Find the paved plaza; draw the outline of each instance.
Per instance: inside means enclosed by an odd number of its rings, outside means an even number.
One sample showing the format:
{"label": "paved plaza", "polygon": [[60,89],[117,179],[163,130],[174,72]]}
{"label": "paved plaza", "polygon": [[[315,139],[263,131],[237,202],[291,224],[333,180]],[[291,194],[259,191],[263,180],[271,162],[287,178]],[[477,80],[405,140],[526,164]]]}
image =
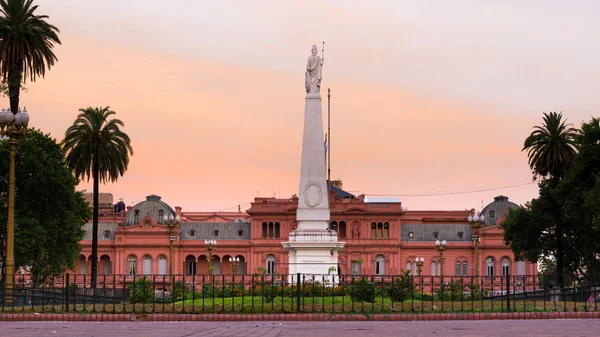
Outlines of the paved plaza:
{"label": "paved plaza", "polygon": [[69,337],[81,336],[98,337],[120,336],[135,337],[187,337],[206,336],[225,337],[254,336],[261,337],[288,336],[315,337],[320,336],[331,337],[370,336],[384,337],[389,336],[436,336],[451,337],[518,336],[596,336],[600,328],[600,321],[592,319],[584,320],[515,320],[493,321],[442,321],[408,322],[159,322],[25,322],[0,322],[0,336],[23,337],[46,336]]}

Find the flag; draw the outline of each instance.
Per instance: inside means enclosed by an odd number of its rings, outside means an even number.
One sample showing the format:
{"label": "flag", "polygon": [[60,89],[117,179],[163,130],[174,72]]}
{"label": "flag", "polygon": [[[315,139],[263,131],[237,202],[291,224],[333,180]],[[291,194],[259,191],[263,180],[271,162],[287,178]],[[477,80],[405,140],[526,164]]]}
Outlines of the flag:
{"label": "flag", "polygon": [[325,136],[324,147],[325,152],[326,154],[328,149],[327,140],[327,133]]}

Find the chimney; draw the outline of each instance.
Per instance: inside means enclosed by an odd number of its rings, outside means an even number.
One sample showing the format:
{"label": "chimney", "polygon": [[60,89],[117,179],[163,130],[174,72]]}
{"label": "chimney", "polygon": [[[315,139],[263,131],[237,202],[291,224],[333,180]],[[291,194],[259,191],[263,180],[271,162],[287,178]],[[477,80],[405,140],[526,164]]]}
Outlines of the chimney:
{"label": "chimney", "polygon": [[182,208],[179,206],[175,206],[175,212],[176,214],[181,216],[181,214]]}
{"label": "chimney", "polygon": [[238,212],[241,212],[241,205],[238,205]]}
{"label": "chimney", "polygon": [[343,185],[342,181],[338,179],[339,180],[331,180],[330,182],[331,186],[333,186],[339,189],[343,190]]}

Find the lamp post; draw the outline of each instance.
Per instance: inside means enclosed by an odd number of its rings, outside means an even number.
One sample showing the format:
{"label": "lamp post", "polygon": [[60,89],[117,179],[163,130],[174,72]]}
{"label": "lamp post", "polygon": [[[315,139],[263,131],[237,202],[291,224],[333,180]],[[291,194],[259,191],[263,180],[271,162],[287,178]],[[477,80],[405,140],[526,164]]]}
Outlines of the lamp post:
{"label": "lamp post", "polygon": [[8,208],[7,230],[6,257],[5,269],[6,273],[5,290],[5,298],[7,303],[12,303],[12,293],[14,286],[15,269],[14,258],[14,233],[15,181],[15,167],[16,147],[18,143],[18,139],[25,134],[29,120],[29,116],[26,110],[20,111],[14,115],[9,108],[8,110],[3,109],[0,113],[0,135],[9,138],[10,157],[9,164]]}
{"label": "lamp post", "polygon": [[479,239],[479,230],[485,226],[485,218],[483,214],[476,214],[474,215],[469,215],[468,219],[469,225],[472,231],[472,236],[475,242],[474,244],[475,248],[474,247],[475,259],[475,276],[479,278],[479,253],[478,249]]}
{"label": "lamp post", "polygon": [[436,249],[439,251],[440,275],[443,283],[443,275],[444,277],[443,269],[443,265],[444,261],[443,254],[446,249],[447,242],[444,240],[440,242],[439,240],[436,240],[435,245],[436,243]]}
{"label": "lamp post", "polygon": [[424,264],[424,258],[418,258],[418,256],[415,260],[417,268],[418,275],[420,276],[422,273],[422,268]]}
{"label": "lamp post", "polygon": [[174,229],[178,227],[181,219],[179,215],[175,216],[171,213],[168,217],[165,213],[164,218],[163,216],[164,224],[169,228],[169,241],[170,245],[169,247],[170,251],[169,264],[169,273],[173,278],[173,243],[177,239],[174,233]]}
{"label": "lamp post", "polygon": [[240,261],[241,260],[237,257],[233,258],[234,257],[230,257],[229,260],[232,269],[232,273],[234,276],[237,275],[237,271]]}
{"label": "lamp post", "polygon": [[205,240],[205,244],[209,257],[208,255],[209,270],[209,274],[212,278],[214,267],[212,263],[212,256],[213,252],[216,248],[217,242],[216,240]]}

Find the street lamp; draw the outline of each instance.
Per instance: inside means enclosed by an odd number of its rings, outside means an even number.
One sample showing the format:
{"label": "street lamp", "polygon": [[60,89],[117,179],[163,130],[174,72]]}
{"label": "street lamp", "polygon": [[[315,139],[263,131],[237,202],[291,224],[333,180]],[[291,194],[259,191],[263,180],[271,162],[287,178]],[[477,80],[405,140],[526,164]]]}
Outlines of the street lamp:
{"label": "street lamp", "polygon": [[10,156],[9,165],[8,211],[7,228],[6,258],[5,269],[6,270],[5,293],[6,302],[12,303],[12,292],[14,285],[15,266],[14,261],[14,216],[15,198],[14,194],[15,190],[15,166],[16,148],[19,138],[25,134],[29,120],[29,116],[25,108],[14,115],[9,108],[8,110],[2,109],[0,113],[0,135],[9,139]]}
{"label": "street lamp", "polygon": [[169,231],[170,254],[169,261],[169,274],[173,277],[173,244],[177,238],[174,234],[174,229],[178,227],[181,219],[179,215],[174,216],[172,213],[169,215],[165,214],[163,218],[164,224],[168,227]]}
{"label": "street lamp", "polygon": [[230,257],[229,260],[232,269],[232,273],[234,276],[237,275],[237,269],[239,265],[240,261],[241,260],[237,257],[233,258],[234,257]]}
{"label": "street lamp", "polygon": [[472,231],[472,237],[475,242],[475,276],[478,277],[479,275],[479,254],[478,250],[479,238],[479,230],[485,226],[485,218],[483,214],[476,214],[474,215],[469,215],[468,218],[469,225]]}
{"label": "street lamp", "polygon": [[436,243],[436,249],[439,251],[440,275],[443,283],[443,265],[444,261],[443,254],[446,249],[447,242],[444,240],[440,242],[439,240],[436,240],[435,245]]}
{"label": "street lamp", "polygon": [[418,256],[415,260],[417,268],[418,275],[420,276],[422,272],[422,268],[424,264],[424,258],[418,258]]}
{"label": "street lamp", "polygon": [[205,240],[204,243],[206,247],[209,257],[208,255],[209,270],[209,274],[212,278],[214,267],[212,263],[212,254],[215,249],[216,249],[217,241],[215,240]]}

